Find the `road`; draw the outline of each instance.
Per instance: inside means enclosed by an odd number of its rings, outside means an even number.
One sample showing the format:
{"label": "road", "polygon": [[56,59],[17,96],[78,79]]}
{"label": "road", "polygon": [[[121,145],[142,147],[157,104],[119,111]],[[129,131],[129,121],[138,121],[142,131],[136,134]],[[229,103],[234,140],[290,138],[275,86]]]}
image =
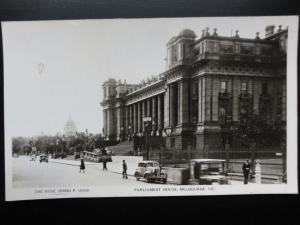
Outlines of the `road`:
{"label": "road", "polygon": [[142,185],[162,185],[160,184],[150,184],[143,181],[137,181],[134,177],[130,176],[126,179],[123,179],[121,174],[119,174],[109,171],[102,171],[102,164],[90,163],[92,164],[86,163],[86,168],[85,173],[79,173],[79,165],[70,165],[51,162],[51,159],[49,163],[44,162],[40,163],[39,161],[30,161],[28,156],[21,156],[17,158],[13,158],[13,187],[18,188],[29,188],[52,187],[75,186],[105,186],[103,185],[112,186],[116,185],[121,186],[136,186],[137,184]]}

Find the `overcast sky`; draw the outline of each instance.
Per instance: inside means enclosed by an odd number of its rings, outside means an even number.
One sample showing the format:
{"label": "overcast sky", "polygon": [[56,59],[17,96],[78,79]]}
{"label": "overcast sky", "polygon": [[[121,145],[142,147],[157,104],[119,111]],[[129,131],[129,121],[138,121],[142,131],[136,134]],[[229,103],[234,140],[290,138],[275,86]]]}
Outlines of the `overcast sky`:
{"label": "overcast sky", "polygon": [[222,36],[229,36],[238,30],[241,37],[255,38],[256,32],[260,32],[260,36],[264,37],[264,30],[267,25],[273,24],[277,26],[282,24],[284,29],[289,23],[287,17],[267,17],[245,18],[238,17],[234,18],[192,18],[170,19],[125,19],[103,20],[51,21],[9,22],[2,23],[4,60],[5,120],[5,129],[15,136],[25,136],[36,135],[41,133],[50,134],[62,133],[65,124],[70,115],[74,121],[78,131],[88,130],[94,133],[100,133],[102,129],[102,109],[100,105],[102,98],[102,83],[110,77],[125,80],[130,83],[135,83],[151,75],[157,75],[165,70],[166,44],[170,38],[186,28],[193,29],[197,36],[201,36],[201,30],[209,27],[211,33],[214,28],[218,28],[217,33]]}

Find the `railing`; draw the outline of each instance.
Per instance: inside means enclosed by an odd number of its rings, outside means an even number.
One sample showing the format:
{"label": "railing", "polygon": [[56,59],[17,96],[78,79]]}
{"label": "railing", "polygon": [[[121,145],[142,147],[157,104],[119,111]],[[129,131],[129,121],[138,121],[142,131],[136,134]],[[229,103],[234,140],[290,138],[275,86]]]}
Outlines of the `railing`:
{"label": "railing", "polygon": [[[207,147],[202,150],[192,149],[189,150],[169,149],[150,147],[149,150],[149,159],[154,160],[160,162],[164,166],[175,166],[188,167],[189,159],[199,158],[222,159],[226,160],[226,164],[227,170],[233,173],[242,173],[242,166],[246,159],[250,160],[252,168],[252,172],[254,172],[255,162],[256,160],[260,160],[263,175],[270,175],[279,176],[286,172],[286,168],[285,149],[278,147],[264,147],[246,148],[242,147],[234,148],[226,148],[222,147],[218,148],[209,148]],[[144,159],[146,159],[147,153],[144,149],[140,149],[141,152]]]}

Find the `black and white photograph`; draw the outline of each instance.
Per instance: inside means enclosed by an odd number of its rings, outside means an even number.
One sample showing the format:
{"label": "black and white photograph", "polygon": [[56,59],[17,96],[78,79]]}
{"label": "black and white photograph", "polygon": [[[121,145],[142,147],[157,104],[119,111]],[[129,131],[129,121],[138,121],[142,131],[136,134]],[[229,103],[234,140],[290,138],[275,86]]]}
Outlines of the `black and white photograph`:
{"label": "black and white photograph", "polygon": [[5,181],[6,201],[34,199],[85,197],[168,196],[203,195],[272,194],[289,194],[298,192],[297,173],[297,66],[298,16],[264,16],[260,17],[202,17],[180,18],[61,20],[46,21],[12,21],[2,22],[4,82],[5,162]]}

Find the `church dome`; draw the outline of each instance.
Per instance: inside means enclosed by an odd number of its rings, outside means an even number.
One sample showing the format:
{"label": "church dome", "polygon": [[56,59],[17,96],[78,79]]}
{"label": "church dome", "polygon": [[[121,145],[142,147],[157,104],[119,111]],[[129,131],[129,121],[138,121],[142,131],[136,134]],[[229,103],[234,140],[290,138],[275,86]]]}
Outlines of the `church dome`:
{"label": "church dome", "polygon": [[194,32],[195,31],[193,31],[189,29],[185,29],[181,31],[179,35],[179,36],[188,37],[195,38],[196,36]]}
{"label": "church dome", "polygon": [[64,134],[67,136],[75,136],[76,134],[76,127],[74,121],[70,118],[69,118],[65,125],[64,130]]}

